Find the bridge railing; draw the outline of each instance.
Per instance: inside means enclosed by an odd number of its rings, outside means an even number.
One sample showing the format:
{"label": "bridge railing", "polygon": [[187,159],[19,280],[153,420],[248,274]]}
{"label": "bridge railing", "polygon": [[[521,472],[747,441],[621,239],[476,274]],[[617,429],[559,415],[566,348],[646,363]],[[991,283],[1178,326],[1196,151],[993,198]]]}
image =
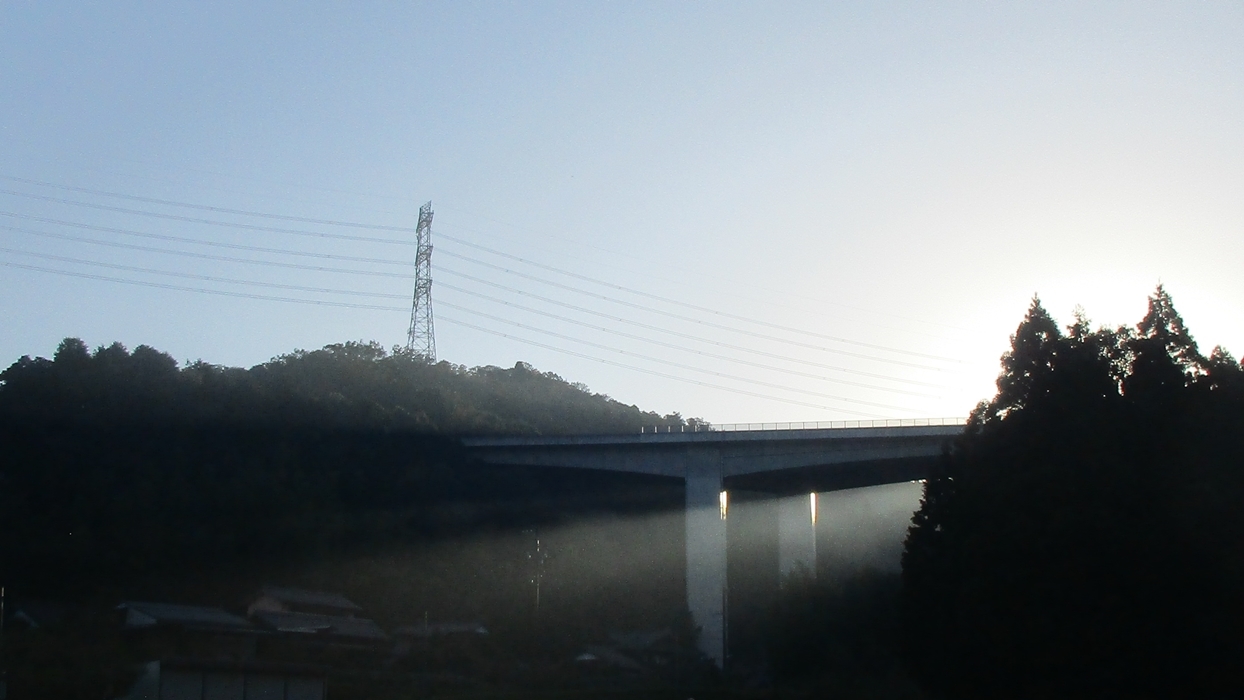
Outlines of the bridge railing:
{"label": "bridge railing", "polygon": [[961,426],[966,424],[966,417],[944,417],[939,418],[868,419],[854,420],[789,422],[754,423],[736,423],[705,425],[641,427],[641,433],[715,432],[833,429],[854,428],[899,427],[924,426]]}

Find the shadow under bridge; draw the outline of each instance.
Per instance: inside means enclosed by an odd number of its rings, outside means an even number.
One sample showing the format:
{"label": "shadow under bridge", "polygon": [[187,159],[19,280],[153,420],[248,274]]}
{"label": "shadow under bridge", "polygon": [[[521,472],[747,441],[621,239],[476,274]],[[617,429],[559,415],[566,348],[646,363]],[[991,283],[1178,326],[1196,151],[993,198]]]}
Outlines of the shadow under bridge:
{"label": "shadow under bridge", "polygon": [[808,507],[807,494],[906,482],[925,478],[963,425],[916,425],[786,430],[717,431],[615,435],[464,438],[462,442],[470,456],[487,464],[592,469],[682,478],[685,483],[686,565],[686,602],[696,625],[700,628],[699,647],[721,666],[726,657],[728,493],[733,490],[764,494],[777,502],[779,569],[784,572],[802,563],[813,568],[815,560],[814,511]]}

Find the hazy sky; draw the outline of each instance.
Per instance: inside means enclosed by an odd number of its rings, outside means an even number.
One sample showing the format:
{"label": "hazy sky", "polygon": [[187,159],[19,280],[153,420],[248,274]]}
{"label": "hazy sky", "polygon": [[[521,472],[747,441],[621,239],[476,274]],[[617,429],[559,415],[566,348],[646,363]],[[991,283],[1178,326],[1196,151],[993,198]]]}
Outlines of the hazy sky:
{"label": "hazy sky", "polygon": [[[49,356],[62,336],[156,346],[180,359],[249,366],[286,351],[357,339],[404,344],[412,285],[412,234],[195,210],[150,199],[299,217],[413,228],[420,203],[434,201],[434,302],[439,358],[464,365],[529,363],[643,408],[702,416],[715,422],[963,415],[991,392],[998,359],[1034,292],[1065,322],[1078,302],[1096,323],[1135,323],[1156,283],[1165,282],[1201,345],[1244,352],[1244,39],[1244,5],[1237,3],[544,3],[0,2],[0,177],[0,214],[0,365],[25,354]],[[250,297],[275,297],[388,308],[329,306]]]}

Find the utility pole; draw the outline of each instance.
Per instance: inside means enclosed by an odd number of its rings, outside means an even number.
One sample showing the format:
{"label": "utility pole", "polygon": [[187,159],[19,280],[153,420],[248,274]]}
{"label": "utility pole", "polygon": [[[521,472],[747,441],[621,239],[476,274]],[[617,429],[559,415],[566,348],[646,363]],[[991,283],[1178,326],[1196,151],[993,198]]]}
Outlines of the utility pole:
{"label": "utility pole", "polygon": [[524,534],[532,534],[534,538],[534,550],[528,549],[527,558],[533,565],[531,576],[529,580],[534,586],[534,613],[538,620],[541,602],[541,590],[545,573],[545,563],[548,557],[547,551],[543,544],[538,531],[534,530],[523,530]]}
{"label": "utility pole", "polygon": [[431,295],[432,282],[431,269],[432,244],[431,239],[431,228],[433,213],[430,201],[420,207],[416,231],[417,245],[415,260],[415,280],[410,324],[408,334],[407,350],[423,357],[428,363],[436,362],[436,353]]}
{"label": "utility pole", "polygon": [[536,561],[535,584],[535,612],[539,614],[541,599],[541,591],[544,575],[544,564],[546,555],[543,549],[541,540],[537,538],[535,543],[536,547],[535,551]]}
{"label": "utility pole", "polygon": [[[7,700],[7,671],[4,663],[4,657],[0,655],[0,700]],[[4,628],[5,610],[5,587],[0,585],[0,650],[2,650]]]}

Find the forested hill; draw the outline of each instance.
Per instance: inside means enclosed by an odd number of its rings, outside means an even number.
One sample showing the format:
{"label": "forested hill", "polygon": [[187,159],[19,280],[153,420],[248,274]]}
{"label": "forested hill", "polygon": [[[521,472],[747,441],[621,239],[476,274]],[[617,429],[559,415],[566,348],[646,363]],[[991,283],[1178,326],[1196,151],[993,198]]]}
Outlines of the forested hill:
{"label": "forested hill", "polygon": [[662,509],[682,496],[667,484],[620,475],[492,467],[467,461],[453,438],[459,434],[637,433],[642,425],[683,423],[682,417],[645,412],[519,362],[511,369],[432,364],[404,352],[387,352],[376,343],[346,343],[312,351],[296,351],[246,370],[196,362],[180,367],[171,356],[144,345],[129,351],[118,343],[92,350],[72,337],[61,343],[52,359],[24,357],[0,373],[0,581],[25,595],[73,598],[107,594],[182,599],[179,581],[218,579],[258,586],[273,567],[319,564],[364,552],[498,528],[508,531],[604,512]]}
{"label": "forested hill", "polygon": [[491,366],[470,368],[443,361],[433,364],[400,350],[388,352],[377,343],[348,342],[313,351],[296,350],[249,369],[226,367],[199,361],[180,367],[173,357],[143,344],[131,352],[118,343],[91,350],[78,338],[66,338],[51,359],[23,357],[0,373],[0,414],[8,420],[104,425],[276,428],[331,428],[448,434],[512,433],[567,434],[637,432],[641,426],[688,424],[678,413],[663,416],[625,404],[522,362],[508,369]]}

